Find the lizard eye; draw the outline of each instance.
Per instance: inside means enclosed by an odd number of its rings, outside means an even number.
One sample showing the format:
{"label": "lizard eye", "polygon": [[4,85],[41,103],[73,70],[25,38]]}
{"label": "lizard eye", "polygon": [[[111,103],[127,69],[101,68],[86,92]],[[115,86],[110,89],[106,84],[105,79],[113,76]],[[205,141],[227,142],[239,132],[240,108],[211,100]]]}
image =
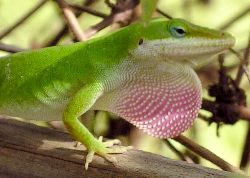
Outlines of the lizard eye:
{"label": "lizard eye", "polygon": [[180,38],[185,36],[186,32],[184,28],[183,27],[179,27],[173,26],[175,27],[171,27],[170,30],[171,34],[175,37]]}

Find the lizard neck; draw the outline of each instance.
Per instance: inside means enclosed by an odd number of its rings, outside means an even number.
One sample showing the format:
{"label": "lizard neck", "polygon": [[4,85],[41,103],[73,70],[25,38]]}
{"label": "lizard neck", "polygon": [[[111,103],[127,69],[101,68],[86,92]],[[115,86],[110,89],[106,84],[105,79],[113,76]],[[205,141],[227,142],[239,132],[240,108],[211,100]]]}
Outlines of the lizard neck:
{"label": "lizard neck", "polygon": [[162,138],[173,137],[178,135],[189,127],[197,116],[201,103],[201,86],[200,81],[192,68],[186,64],[177,63],[173,61],[164,62],[162,61],[143,60],[139,61],[135,59],[125,59],[103,83],[105,90],[103,95],[96,102],[92,109],[103,110],[111,112],[125,119],[136,126],[142,129],[149,134],[153,136]]}
{"label": "lizard neck", "polygon": [[179,77],[183,80],[187,80],[189,84],[193,86],[201,87],[199,80],[192,68],[192,63],[181,61],[167,60],[163,61],[159,60],[148,60],[128,58],[125,59],[110,72],[107,73],[103,83],[104,85],[105,92],[109,92],[119,87],[129,85],[137,81],[145,81],[150,78],[158,79],[169,75],[173,77]]}

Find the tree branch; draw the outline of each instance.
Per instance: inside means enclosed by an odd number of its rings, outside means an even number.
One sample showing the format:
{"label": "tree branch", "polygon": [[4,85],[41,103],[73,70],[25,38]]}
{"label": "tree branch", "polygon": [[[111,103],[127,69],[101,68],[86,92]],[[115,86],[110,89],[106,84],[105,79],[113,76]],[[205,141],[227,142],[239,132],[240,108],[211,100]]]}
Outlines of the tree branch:
{"label": "tree branch", "polygon": [[192,151],[197,154],[206,159],[210,161],[222,169],[227,171],[234,172],[241,172],[241,170],[225,161],[221,158],[213,153],[207,149],[197,144],[191,140],[184,136],[180,135],[180,136],[173,138],[176,141],[180,143],[191,150]]}
{"label": "tree branch", "polygon": [[248,44],[246,48],[244,53],[244,57],[242,61],[241,59],[241,63],[238,70],[235,81],[238,86],[240,83],[244,72],[246,73],[247,77],[249,80],[250,82],[249,70],[248,72],[247,66],[249,65],[250,55],[250,34],[249,32],[249,37]]}
{"label": "tree branch", "polygon": [[250,123],[248,123],[248,129],[247,134],[245,140],[245,144],[243,150],[240,164],[240,168],[244,170],[245,169],[246,169],[249,164],[250,160]]}
{"label": "tree branch", "polygon": [[232,18],[227,22],[219,27],[218,29],[224,30],[228,28],[237,21],[246,15],[250,12],[250,7],[245,8],[247,9],[243,9],[243,11],[236,15],[234,15],[236,16]]}
{"label": "tree branch", "polygon": [[170,149],[178,156],[181,160],[186,161],[189,163],[194,163],[194,161],[189,157],[188,157],[181,152],[167,139],[166,138],[165,142]]}
{"label": "tree branch", "polygon": [[75,15],[72,11],[69,5],[63,0],[57,0],[57,2],[60,8],[61,8],[68,25],[74,35],[77,39],[77,40],[82,41],[84,41],[88,39],[82,31],[80,26],[77,20]]}
{"label": "tree branch", "polygon": [[[68,28],[67,24],[64,24],[62,28],[59,31],[54,37],[54,38],[44,44],[42,47],[52,46],[56,45],[63,36],[67,33],[68,33]],[[95,2],[97,0],[88,0],[84,2],[83,5],[84,6],[89,6]],[[82,11],[80,12],[76,12],[75,14],[76,18],[80,17],[80,15],[84,12]]]}
{"label": "tree branch", "polygon": [[68,4],[70,7],[76,10],[85,12],[98,17],[104,18],[108,16],[108,15],[105,14],[89,8],[84,6],[80,6],[75,4]]}
{"label": "tree branch", "polygon": [[39,2],[28,12],[15,23],[8,28],[2,32],[0,34],[0,39],[2,39],[3,38],[14,30],[20,25],[24,22],[39,9],[48,1],[46,0],[42,0]]}
{"label": "tree branch", "polygon": [[88,171],[84,170],[83,159],[86,159],[86,152],[82,145],[76,148],[73,146],[74,142],[69,134],[57,130],[44,127],[40,127],[33,124],[22,122],[16,120],[0,118],[0,169],[1,177],[17,177],[21,178],[30,177],[52,177],[54,178],[65,177],[84,178],[82,177],[94,178],[98,177],[107,178],[148,178],[152,177],[157,178],[178,177],[183,178],[206,177],[218,177],[223,178],[241,175],[204,167],[199,165],[187,163],[183,161],[175,161],[156,154],[135,150],[133,149],[123,154],[113,154],[112,156],[116,158],[117,162],[115,165],[108,162],[102,158],[96,155],[90,165]]}
{"label": "tree branch", "polygon": [[168,14],[165,12],[164,12],[158,8],[156,8],[156,12],[157,12],[163,16],[169,19],[173,19],[173,17]]}
{"label": "tree branch", "polygon": [[118,6],[113,7],[113,9],[110,15],[104,18],[102,21],[95,25],[85,30],[84,34],[85,34],[87,38],[89,38],[94,35],[101,30],[110,25],[114,23],[120,22],[125,20],[126,19],[132,14],[132,10],[139,4],[139,1],[137,0],[130,0],[126,1],[120,1],[120,4],[116,5]]}
{"label": "tree branch", "polygon": [[27,50],[27,49],[20,48],[15,46],[4,44],[0,42],[0,50],[8,52],[13,53],[19,52]]}

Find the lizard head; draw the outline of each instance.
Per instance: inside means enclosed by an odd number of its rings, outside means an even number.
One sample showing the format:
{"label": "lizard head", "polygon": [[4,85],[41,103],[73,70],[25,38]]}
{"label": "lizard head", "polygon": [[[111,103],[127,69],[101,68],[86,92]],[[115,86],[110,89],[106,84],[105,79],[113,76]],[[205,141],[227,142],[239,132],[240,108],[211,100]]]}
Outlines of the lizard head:
{"label": "lizard head", "polygon": [[234,37],[227,33],[218,31],[195,25],[182,19],[172,19],[167,21],[164,19],[155,19],[149,23],[146,27],[144,31],[143,36],[139,43],[138,47],[133,51],[133,55],[138,58],[151,59],[183,61],[198,64],[203,62],[203,60],[220,53],[226,50],[234,45],[235,41]]}

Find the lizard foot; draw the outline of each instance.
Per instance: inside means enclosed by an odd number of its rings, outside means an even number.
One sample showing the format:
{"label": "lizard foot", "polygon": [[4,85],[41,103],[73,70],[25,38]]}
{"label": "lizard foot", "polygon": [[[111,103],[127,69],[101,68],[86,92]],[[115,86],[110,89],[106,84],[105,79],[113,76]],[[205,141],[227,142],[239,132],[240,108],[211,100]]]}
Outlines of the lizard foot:
{"label": "lizard foot", "polygon": [[108,154],[116,154],[123,153],[127,151],[133,147],[129,146],[126,146],[128,147],[122,146],[120,140],[116,139],[112,140],[110,140],[103,142],[103,138],[102,136],[97,139],[101,142],[99,142],[101,145],[101,149],[100,147],[97,149],[96,150],[90,149],[86,157],[85,168],[87,171],[89,163],[91,163],[93,159],[95,153],[104,158],[108,161],[114,164],[118,161],[112,156]]}

